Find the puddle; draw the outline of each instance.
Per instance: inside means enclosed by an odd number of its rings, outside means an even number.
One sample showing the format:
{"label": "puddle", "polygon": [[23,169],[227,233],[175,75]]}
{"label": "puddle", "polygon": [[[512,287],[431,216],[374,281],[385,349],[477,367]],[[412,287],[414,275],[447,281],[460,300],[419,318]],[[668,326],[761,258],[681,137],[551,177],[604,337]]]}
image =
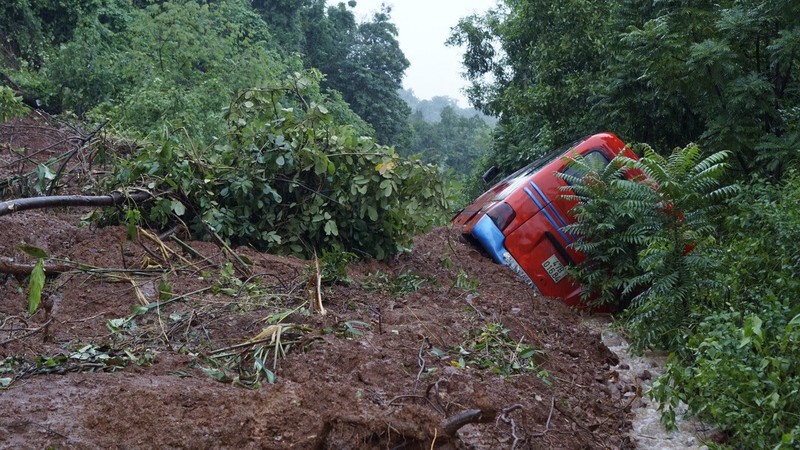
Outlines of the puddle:
{"label": "puddle", "polygon": [[620,381],[634,385],[638,382],[644,394],[643,398],[634,401],[631,410],[633,415],[631,437],[640,449],[695,449],[708,450],[707,446],[702,443],[703,437],[709,433],[710,427],[696,420],[682,418],[679,413],[677,418],[678,428],[672,431],[667,430],[661,423],[658,403],[649,398],[645,393],[651,388],[653,380],[662,374],[666,359],[666,354],[648,352],[641,356],[634,356],[629,353],[629,344],[624,337],[611,327],[611,318],[596,316],[583,318],[583,324],[592,330],[600,333],[604,344],[618,356],[620,363],[616,366]]}

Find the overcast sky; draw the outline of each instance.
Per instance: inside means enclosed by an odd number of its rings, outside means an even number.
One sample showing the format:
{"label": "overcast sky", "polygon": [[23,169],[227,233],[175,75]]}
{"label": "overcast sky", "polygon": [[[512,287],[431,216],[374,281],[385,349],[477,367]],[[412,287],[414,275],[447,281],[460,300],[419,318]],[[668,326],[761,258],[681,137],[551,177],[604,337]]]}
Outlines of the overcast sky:
{"label": "overcast sky", "polygon": [[[384,3],[392,7],[391,16],[392,22],[398,26],[400,47],[411,64],[405,73],[404,87],[412,90],[419,99],[429,99],[434,96],[443,95],[457,99],[462,108],[467,106],[466,99],[462,91],[468,84],[461,76],[462,70],[461,66],[462,50],[456,47],[447,47],[444,43],[450,33],[450,29],[455,26],[460,18],[476,13],[482,13],[496,5],[496,0],[357,0],[355,15],[358,22],[366,19]],[[339,0],[328,0],[328,4],[336,4]]]}

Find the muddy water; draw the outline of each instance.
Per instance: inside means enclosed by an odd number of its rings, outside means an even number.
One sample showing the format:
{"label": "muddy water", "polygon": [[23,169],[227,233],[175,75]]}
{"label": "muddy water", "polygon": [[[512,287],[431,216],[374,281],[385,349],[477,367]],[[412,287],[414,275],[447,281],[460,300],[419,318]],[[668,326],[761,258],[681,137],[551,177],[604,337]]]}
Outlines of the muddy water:
{"label": "muddy water", "polygon": [[[661,423],[658,403],[649,398],[646,393],[652,385],[653,380],[662,374],[666,358],[666,354],[650,353],[639,356],[632,355],[629,351],[629,344],[621,334],[612,328],[610,318],[597,316],[584,318],[583,324],[594,331],[599,332],[605,345],[618,356],[620,361],[616,368],[619,375],[620,384],[639,384],[643,398],[633,400],[631,411],[633,415],[631,436],[640,449],[708,449],[702,442],[709,429],[706,425],[694,420],[678,418],[678,429],[669,432]],[[634,392],[626,392],[623,396],[634,396]]]}

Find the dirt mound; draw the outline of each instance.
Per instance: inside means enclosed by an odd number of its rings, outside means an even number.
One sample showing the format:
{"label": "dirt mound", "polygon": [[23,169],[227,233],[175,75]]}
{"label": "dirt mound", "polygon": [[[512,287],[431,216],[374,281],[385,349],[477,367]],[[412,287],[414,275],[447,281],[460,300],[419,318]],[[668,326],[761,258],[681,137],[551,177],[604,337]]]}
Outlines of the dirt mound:
{"label": "dirt mound", "polygon": [[24,277],[0,276],[0,377],[8,387],[0,391],[4,412],[0,420],[0,446],[78,448],[142,447],[243,448],[629,448],[626,398],[636,388],[616,382],[615,358],[596,334],[580,326],[578,316],[558,301],[537,297],[522,281],[462,241],[456,229],[440,228],[418,238],[413,251],[386,263],[370,261],[350,265],[340,283],[323,285],[324,317],[312,308],[315,271],[307,261],[258,253],[245,247],[234,250],[248,270],[227,250],[213,243],[188,241],[185,236],[160,237],[141,231],[132,240],[124,227],[97,228],[81,224],[81,211],[30,211],[0,218],[0,255],[22,265],[35,262],[17,246],[23,241],[48,252],[47,264],[72,264],[75,269],[49,278],[42,305],[33,317],[26,316],[27,286]]}

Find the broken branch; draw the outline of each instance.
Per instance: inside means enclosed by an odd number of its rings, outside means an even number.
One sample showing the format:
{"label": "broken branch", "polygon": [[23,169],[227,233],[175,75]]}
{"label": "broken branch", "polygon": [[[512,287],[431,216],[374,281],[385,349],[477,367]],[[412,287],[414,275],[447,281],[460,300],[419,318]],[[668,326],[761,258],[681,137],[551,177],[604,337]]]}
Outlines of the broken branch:
{"label": "broken branch", "polygon": [[[25,264],[17,263],[8,258],[0,257],[0,273],[8,274],[18,276],[26,276],[30,275],[34,267],[34,264]],[[44,267],[45,275],[54,275],[70,271],[75,269],[75,267],[67,264],[46,264]]]}
{"label": "broken branch", "polygon": [[27,210],[58,207],[72,207],[83,206],[92,207],[113,206],[122,204],[129,200],[135,202],[143,201],[151,197],[151,194],[145,191],[136,191],[127,193],[118,192],[114,192],[108,195],[94,196],[82,196],[78,195],[70,196],[50,196],[25,198],[0,202],[0,216],[8,215],[13,213]]}

